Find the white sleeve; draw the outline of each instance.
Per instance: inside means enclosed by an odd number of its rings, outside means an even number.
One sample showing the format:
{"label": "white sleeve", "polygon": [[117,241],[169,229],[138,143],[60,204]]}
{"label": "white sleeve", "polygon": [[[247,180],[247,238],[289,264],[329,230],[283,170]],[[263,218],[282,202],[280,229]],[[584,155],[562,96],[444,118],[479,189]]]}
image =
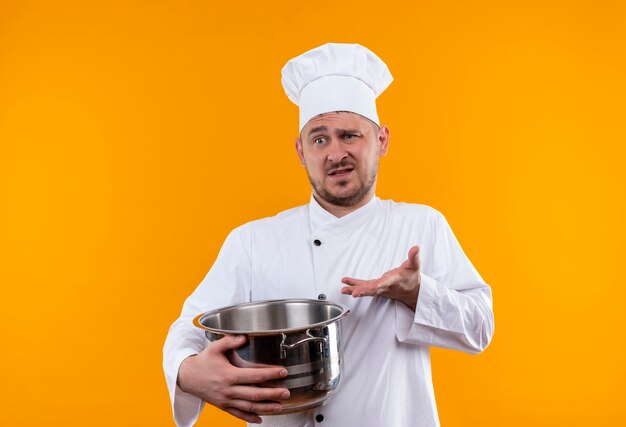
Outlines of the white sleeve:
{"label": "white sleeve", "polygon": [[183,306],[181,315],[171,326],[163,348],[163,366],[172,406],[175,423],[178,427],[191,426],[196,422],[204,403],[196,397],[181,390],[177,385],[178,370],[183,360],[192,355],[200,353],[208,343],[203,331],[194,326],[192,322],[197,315],[210,310],[239,303],[249,301],[251,282],[251,272],[249,252],[249,247],[246,243],[245,229],[241,227],[232,231],[225,241],[215,262],[206,276],[193,293],[188,297]]}
{"label": "white sleeve", "polygon": [[402,303],[396,303],[396,313],[397,337],[399,341],[465,351],[469,353],[480,353],[489,345],[494,331],[494,320],[492,306],[491,289],[482,279],[463,251],[443,215],[438,214],[433,227],[433,246],[422,249],[432,251],[427,258],[429,263],[421,266],[421,283],[415,313]]}

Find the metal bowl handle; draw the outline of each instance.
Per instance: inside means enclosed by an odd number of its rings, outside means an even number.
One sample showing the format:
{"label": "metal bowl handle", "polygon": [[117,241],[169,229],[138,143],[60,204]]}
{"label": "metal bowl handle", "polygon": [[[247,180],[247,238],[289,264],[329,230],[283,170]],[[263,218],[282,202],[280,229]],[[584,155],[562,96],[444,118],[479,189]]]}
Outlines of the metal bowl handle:
{"label": "metal bowl handle", "polygon": [[320,352],[324,351],[323,350],[323,345],[328,344],[328,340],[327,337],[320,337],[312,336],[309,329],[307,329],[306,332],[307,337],[300,340],[294,343],[290,344],[286,344],[285,341],[287,337],[285,333],[281,333],[282,339],[280,346],[280,355],[281,359],[286,359],[286,351],[301,345],[305,343],[314,341],[319,342]]}

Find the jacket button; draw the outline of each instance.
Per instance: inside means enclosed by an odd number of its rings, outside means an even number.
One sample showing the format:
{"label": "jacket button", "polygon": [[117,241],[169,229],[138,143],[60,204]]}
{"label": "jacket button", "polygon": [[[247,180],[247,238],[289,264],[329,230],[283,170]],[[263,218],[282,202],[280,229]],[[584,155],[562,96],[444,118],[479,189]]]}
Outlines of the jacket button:
{"label": "jacket button", "polygon": [[316,238],[313,242],[315,246],[319,246],[321,245],[321,241],[317,239]]}
{"label": "jacket button", "polygon": [[318,295],[318,300],[326,300],[326,295],[322,293]]}
{"label": "jacket button", "polygon": [[324,420],[324,416],[321,414],[317,414],[315,418],[316,421],[320,423]]}

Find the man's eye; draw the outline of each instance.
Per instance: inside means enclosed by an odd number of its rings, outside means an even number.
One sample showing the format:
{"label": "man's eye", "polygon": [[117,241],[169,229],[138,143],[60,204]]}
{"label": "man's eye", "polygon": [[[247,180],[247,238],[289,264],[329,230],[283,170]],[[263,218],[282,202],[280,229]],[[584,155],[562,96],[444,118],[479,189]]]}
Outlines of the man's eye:
{"label": "man's eye", "polygon": [[357,135],[355,134],[345,134],[344,137],[344,139],[353,139],[357,137]]}
{"label": "man's eye", "polygon": [[319,145],[323,144],[325,141],[325,139],[321,137],[317,138],[314,139],[314,144]]}

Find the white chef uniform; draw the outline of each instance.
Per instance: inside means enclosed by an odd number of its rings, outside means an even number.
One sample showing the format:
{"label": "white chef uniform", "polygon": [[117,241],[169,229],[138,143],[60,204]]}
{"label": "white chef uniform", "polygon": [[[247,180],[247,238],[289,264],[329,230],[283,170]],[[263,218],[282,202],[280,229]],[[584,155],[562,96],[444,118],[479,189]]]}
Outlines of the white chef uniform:
{"label": "white chef uniform", "polygon": [[[284,298],[316,298],[323,294],[328,300],[349,306],[351,312],[342,322],[342,345],[343,359],[341,384],[335,395],[322,407],[304,413],[263,417],[264,426],[400,427],[439,426],[431,376],[429,345],[477,353],[489,344],[494,328],[490,288],[481,278],[464,253],[443,216],[435,210],[423,205],[397,203],[375,197],[366,205],[339,219],[324,210],[312,196],[309,204],[282,212],[276,216],[251,222],[233,230],[226,240],[211,270],[185,303],[180,318],[172,325],[164,347],[164,366],[176,422],[180,426],[190,426],[195,422],[202,407],[200,400],[176,387],[177,372],[181,362],[190,355],[199,353],[208,343],[202,331],[193,326],[192,319],[201,312],[248,301]],[[405,262],[409,249],[415,245],[420,245],[421,284],[415,313],[400,302],[380,297],[353,298],[340,293],[342,277],[373,279]]]}

